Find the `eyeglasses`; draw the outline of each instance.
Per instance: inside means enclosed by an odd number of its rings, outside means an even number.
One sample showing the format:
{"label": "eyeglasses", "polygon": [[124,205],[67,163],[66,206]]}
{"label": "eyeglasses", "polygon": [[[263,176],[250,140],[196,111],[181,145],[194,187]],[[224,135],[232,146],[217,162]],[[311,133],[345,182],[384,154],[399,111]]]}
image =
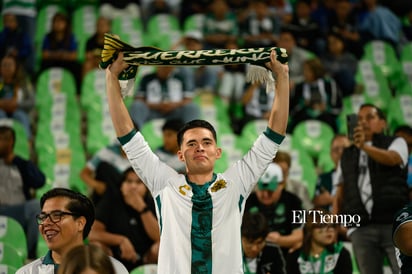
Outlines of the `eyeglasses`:
{"label": "eyeglasses", "polygon": [[67,215],[74,216],[78,216],[78,214],[70,212],[60,211],[53,211],[49,213],[41,213],[35,216],[38,224],[41,225],[45,222],[47,218],[49,218],[51,222],[56,223],[60,222],[63,216]]}

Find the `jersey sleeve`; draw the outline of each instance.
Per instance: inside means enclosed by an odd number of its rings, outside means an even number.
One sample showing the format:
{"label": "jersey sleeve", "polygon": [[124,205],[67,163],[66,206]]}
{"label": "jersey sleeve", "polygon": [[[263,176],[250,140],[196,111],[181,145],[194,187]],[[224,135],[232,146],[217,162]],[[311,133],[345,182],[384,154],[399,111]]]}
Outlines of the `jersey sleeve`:
{"label": "jersey sleeve", "polygon": [[393,238],[395,234],[400,227],[404,224],[412,221],[412,204],[408,204],[410,205],[406,206],[396,213],[394,218],[392,232],[392,236]]}

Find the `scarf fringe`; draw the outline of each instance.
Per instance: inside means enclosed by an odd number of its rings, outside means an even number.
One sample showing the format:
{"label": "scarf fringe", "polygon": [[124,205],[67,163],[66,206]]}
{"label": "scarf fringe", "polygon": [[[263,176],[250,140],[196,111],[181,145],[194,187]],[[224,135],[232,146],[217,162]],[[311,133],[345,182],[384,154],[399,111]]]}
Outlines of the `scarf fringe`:
{"label": "scarf fringe", "polygon": [[266,91],[267,93],[274,92],[275,90],[275,80],[273,76],[272,71],[261,66],[254,65],[250,65],[246,75],[246,81],[252,83],[256,83],[261,84],[266,83]]}

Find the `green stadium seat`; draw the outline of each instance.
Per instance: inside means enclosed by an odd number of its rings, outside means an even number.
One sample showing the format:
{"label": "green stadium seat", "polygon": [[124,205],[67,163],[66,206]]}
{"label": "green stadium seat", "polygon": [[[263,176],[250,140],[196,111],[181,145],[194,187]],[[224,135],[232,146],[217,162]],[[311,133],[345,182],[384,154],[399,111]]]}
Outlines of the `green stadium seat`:
{"label": "green stadium seat", "polygon": [[133,18],[126,16],[124,17],[118,17],[113,19],[112,24],[112,32],[116,34],[125,42],[131,45],[136,47],[141,46],[146,46],[146,35],[142,21],[140,18]]}
{"label": "green stadium seat", "polygon": [[319,158],[320,154],[329,148],[329,145],[334,135],[333,129],[330,126],[323,122],[318,120],[308,120],[298,123],[292,134],[292,142],[293,146],[300,151],[306,152],[315,162]]}
{"label": "green stadium seat", "polygon": [[346,134],[347,132],[346,115],[351,114],[357,113],[361,105],[367,102],[366,97],[362,94],[353,94],[344,98],[343,99],[343,105],[342,110],[339,115],[338,118],[338,132],[342,134]]}
{"label": "green stadium seat", "polygon": [[132,270],[131,270],[130,274],[156,274],[157,272],[157,265],[155,264],[147,264],[138,267]]}
{"label": "green stadium seat", "polygon": [[402,77],[402,81],[398,87],[395,92],[395,95],[405,94],[410,95],[412,95],[412,60],[406,60],[401,62],[403,75]]}
{"label": "green stadium seat", "polygon": [[248,122],[243,128],[241,133],[241,137],[248,146],[251,147],[259,135],[266,130],[268,123],[269,122],[265,119],[256,119],[258,120],[253,120]]}
{"label": "green stadium seat", "polygon": [[396,128],[401,125],[408,125],[412,126],[412,95],[404,94],[400,94],[393,99],[390,104],[389,110],[387,116],[388,123],[390,127],[391,131],[392,131]]}
{"label": "green stadium seat", "polygon": [[10,245],[18,251],[20,257],[24,260],[26,259],[28,254],[27,245],[27,241],[25,232],[21,224],[16,220],[11,217],[0,215],[0,242],[2,242]]}
{"label": "green stadium seat", "polygon": [[85,56],[86,44],[88,39],[94,34],[96,29],[97,15],[98,15],[97,6],[93,5],[82,5],[78,7],[73,11],[72,27],[74,35],[78,44],[78,51],[77,49],[78,56],[78,60],[83,63]]}
{"label": "green stadium seat", "polygon": [[26,132],[22,124],[18,121],[13,119],[7,118],[3,118],[1,119],[0,120],[0,125],[6,125],[12,127],[15,131],[16,135],[16,139],[14,149],[15,154],[27,160],[30,159],[30,150],[27,133]]}
{"label": "green stadium seat", "polygon": [[183,27],[184,32],[196,30],[201,31],[203,31],[203,28],[205,19],[205,15],[200,13],[196,14],[194,14],[187,17],[184,22]]}
{"label": "green stadium seat", "polygon": [[162,118],[158,118],[160,119],[155,119],[145,122],[140,130],[141,134],[142,134],[152,150],[154,150],[161,146],[163,144],[162,131],[162,127],[164,124],[166,120]]}
{"label": "green stadium seat", "polygon": [[288,151],[291,156],[292,161],[291,162],[291,166],[289,172],[289,178],[303,183],[307,186],[310,198],[313,198],[315,190],[316,182],[317,178],[316,167],[313,160],[310,156],[306,151],[300,150],[294,148]]}
{"label": "green stadium seat", "polygon": [[24,265],[24,262],[25,258],[22,258],[18,250],[9,244],[4,242],[0,241],[0,264],[12,266],[12,267],[19,268]]}
{"label": "green stadium seat", "polygon": [[402,62],[407,61],[412,61],[412,42],[409,42],[402,46],[402,47],[400,55],[400,59]]}
{"label": "green stadium seat", "polygon": [[163,50],[169,50],[174,43],[180,39],[181,33],[180,27],[178,19],[175,15],[169,14],[158,14],[149,18],[147,24],[146,34],[148,34],[147,38],[147,42],[152,46],[158,47]]}

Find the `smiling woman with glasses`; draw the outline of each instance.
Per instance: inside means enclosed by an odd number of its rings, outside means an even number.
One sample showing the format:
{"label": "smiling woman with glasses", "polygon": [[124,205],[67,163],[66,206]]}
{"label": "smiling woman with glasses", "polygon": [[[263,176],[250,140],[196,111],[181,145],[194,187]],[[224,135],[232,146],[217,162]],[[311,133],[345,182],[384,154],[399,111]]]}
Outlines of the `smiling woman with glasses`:
{"label": "smiling woman with glasses", "polygon": [[79,216],[79,215],[75,213],[57,210],[49,213],[47,213],[43,212],[37,215],[36,216],[37,223],[40,225],[43,225],[47,218],[49,218],[51,222],[56,223],[60,222],[63,216],[67,215],[74,216]]}

